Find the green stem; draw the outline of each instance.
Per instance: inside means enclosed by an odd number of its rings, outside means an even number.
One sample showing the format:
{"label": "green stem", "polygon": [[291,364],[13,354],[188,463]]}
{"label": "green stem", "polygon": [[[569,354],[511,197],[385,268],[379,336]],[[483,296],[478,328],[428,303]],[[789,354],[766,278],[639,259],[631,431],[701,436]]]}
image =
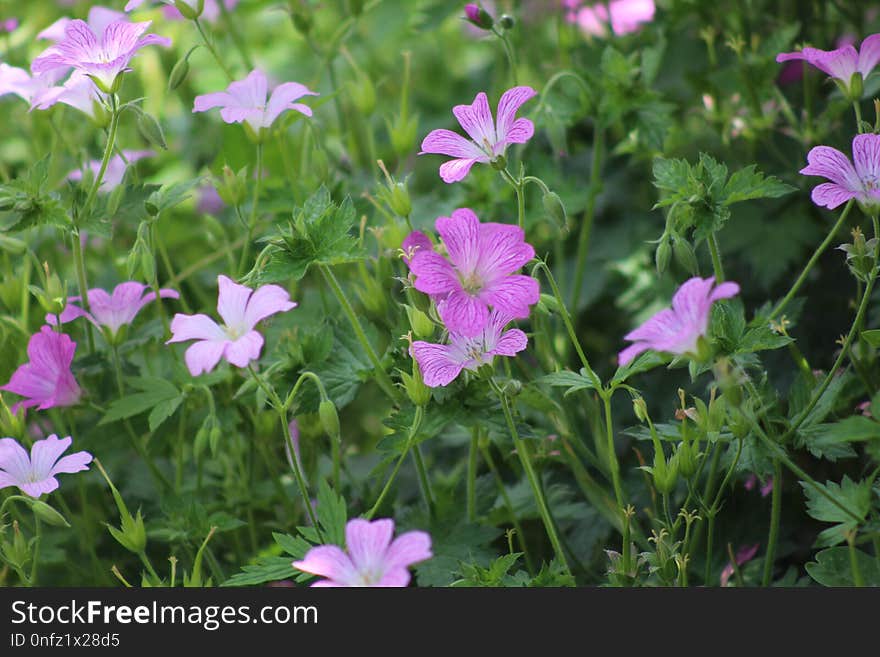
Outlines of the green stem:
{"label": "green stem", "polygon": [[611,406],[611,398],[613,391],[604,390],[600,393],[603,400],[605,417],[606,431],[606,445],[613,486],[615,492],[615,496],[619,511],[625,509],[624,498],[620,479],[619,464],[615,450],[613,426],[613,420]]}
{"label": "green stem", "polygon": [[421,406],[417,406],[415,412],[413,422],[410,428],[406,446],[397,461],[379,496],[374,504],[364,517],[367,519],[371,519],[379,509],[381,505],[388,493],[402,465],[413,445],[415,440],[424,415],[424,408]]}
{"label": "green stem", "polygon": [[509,65],[514,86],[518,86],[517,68],[515,54],[514,50],[506,34],[497,30],[493,26],[492,31],[502,42],[507,60]]}
{"label": "green stem", "polygon": [[523,553],[528,571],[534,575],[534,566],[527,548],[523,531],[506,488],[504,482],[488,447],[480,447],[484,460],[492,473],[500,496],[509,514],[511,522],[516,532],[520,548]]}
{"label": "green stem", "polygon": [[468,521],[472,523],[476,522],[476,479],[478,463],[478,454],[480,430],[476,425],[472,430],[472,435],[469,447],[468,466],[466,486],[466,504]]}
{"label": "green stem", "polygon": [[857,125],[857,130],[859,134],[863,134],[862,121],[861,110],[860,105],[858,100],[853,100],[853,107],[856,119]]}
{"label": "green stem", "polygon": [[151,563],[145,552],[139,552],[138,555],[141,561],[153,579],[155,583],[161,582],[161,578],[158,575]]}
{"label": "green stem", "polygon": [[858,556],[855,544],[855,533],[853,530],[847,537],[848,549],[850,564],[854,586],[859,587],[864,587],[864,583],[860,567],[858,561]]}
{"label": "green stem", "polygon": [[773,570],[776,546],[778,540],[781,510],[781,498],[782,470],[780,462],[776,461],[774,464],[774,475],[773,488],[771,502],[771,515],[767,548],[764,564],[762,586],[766,587],[770,586]]}
{"label": "green stem", "polygon": [[554,550],[556,557],[563,567],[567,574],[572,574],[566,558],[536,473],[531,462],[526,445],[519,435],[507,397],[503,391],[493,379],[489,379],[489,383],[496,393],[501,403],[506,422],[518,456],[531,488],[546,531]]}
{"label": "green stem", "polygon": [[385,371],[375,351],[370,343],[358,318],[353,308],[346,297],[331,269],[326,265],[319,265],[319,269],[335,296],[354,331],[357,339],[374,367],[377,382],[389,398],[396,403],[401,401],[401,396],[389,376]]}
{"label": "green stem", "polygon": [[562,296],[554,277],[545,262],[540,261],[536,264],[535,269],[539,268],[545,273],[559,307],[559,312],[561,316],[570,340],[576,351],[583,367],[592,373],[592,369],[578,339],[567,308],[563,301]]}
{"label": "green stem", "polygon": [[826,250],[843,224],[850,210],[855,203],[851,199],[846,205],[839,218],[824,240],[813,254],[804,269],[796,280],[793,286],[785,296],[772,311],[768,319],[771,320],[777,317],[798,291],[806,279],[807,276],[824,251]]}
{"label": "green stem", "polygon": [[434,500],[432,490],[419,444],[415,444],[412,450],[412,454],[420,486],[420,490],[430,516],[434,515]]}
{"label": "green stem", "polygon": [[220,57],[215,47],[203,28],[198,18],[194,18],[193,21],[206,46],[214,58],[229,80],[233,81],[234,77],[229,69]]}
{"label": "green stem", "polygon": [[724,282],[725,278],[724,272],[719,250],[716,233],[711,233],[707,240],[711,256],[716,283],[717,284]]}
{"label": "green stem", "polygon": [[524,179],[516,179],[506,168],[500,170],[502,177],[514,190],[517,198],[518,218],[518,226],[524,230],[525,216],[525,201],[524,190],[525,184]]}
{"label": "green stem", "polygon": [[[82,305],[87,311],[89,307],[88,300],[88,286],[86,276],[85,266],[79,231],[77,230],[72,233],[72,250]],[[90,353],[94,353],[95,347],[91,323],[86,321],[86,327],[87,339]]]}
{"label": "green stem", "polygon": [[39,517],[34,512],[35,533],[34,546],[32,556],[32,560],[31,569],[28,586],[32,588],[36,584],[38,560],[41,543],[41,525]]}
{"label": "green stem", "polygon": [[588,250],[595,214],[596,199],[599,193],[605,133],[604,127],[597,125],[595,129],[590,179],[587,203],[578,238],[577,250],[570,302],[570,307],[576,312],[581,293]]}
{"label": "green stem", "polygon": [[246,262],[249,255],[252,240],[257,218],[257,213],[262,183],[263,157],[263,143],[261,141],[257,143],[256,170],[256,179],[254,189],[251,212],[248,221],[246,239],[242,250],[238,268],[239,276],[244,274]]}

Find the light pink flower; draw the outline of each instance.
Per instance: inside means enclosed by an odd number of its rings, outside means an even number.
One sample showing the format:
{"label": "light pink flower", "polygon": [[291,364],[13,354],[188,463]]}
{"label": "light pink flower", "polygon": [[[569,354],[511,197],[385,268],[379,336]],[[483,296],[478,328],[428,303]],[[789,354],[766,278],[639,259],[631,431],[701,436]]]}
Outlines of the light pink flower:
{"label": "light pink flower", "polygon": [[11,407],[14,414],[19,407],[27,408],[35,406],[41,410],[55,407],[75,405],[80,399],[81,391],[70,369],[77,345],[67,335],[55,332],[50,326],[44,325],[38,333],[33,334],[28,343],[27,351],[29,362],[20,366],[13,374],[9,382],[0,388],[27,398]]}
{"label": "light pink flower", "polygon": [[479,335],[488,322],[490,305],[513,318],[526,318],[529,314],[529,306],[537,303],[540,293],[538,281],[530,276],[513,274],[535,256],[533,247],[524,241],[524,231],[516,226],[497,223],[481,223],[471,209],[462,208],[454,211],[451,217],[439,217],[434,224],[449,254],[448,260],[434,250],[418,249],[408,265],[415,276],[414,288],[435,298],[440,317],[450,332],[472,337]]}
{"label": "light pink flower", "polygon": [[784,62],[794,60],[803,60],[839,81],[849,93],[853,76],[857,73],[861,74],[863,79],[868,77],[880,60],[880,34],[874,34],[863,40],[860,50],[856,50],[854,46],[849,44],[831,51],[826,51],[806,46],[802,51],[779,54],[776,58],[776,62]]}
{"label": "light pink flower", "polygon": [[[741,548],[735,555],[736,565],[740,566],[754,558],[759,548],[759,544],[755,544]],[[720,583],[721,587],[727,587],[730,578],[735,572],[733,564],[729,562],[722,571],[720,577]]]}
{"label": "light pink flower", "polygon": [[463,369],[476,370],[482,365],[491,363],[495,355],[514,356],[527,347],[527,338],[524,332],[518,329],[504,331],[504,327],[511,321],[511,317],[494,310],[480,336],[470,338],[450,332],[448,344],[437,344],[420,341],[413,342],[409,351],[417,361],[425,384],[430,387],[446,386],[459,376]]}
{"label": "light pink flower", "polygon": [[289,311],[298,305],[290,301],[288,292],[276,284],[263,286],[255,290],[238,284],[222,274],[217,280],[219,289],[217,311],[226,324],[222,327],[205,314],[192,315],[176,314],[171,324],[172,337],[166,344],[194,340],[198,340],[185,351],[185,360],[191,374],[195,376],[212,370],[223,356],[233,366],[243,367],[259,357],[264,340],[261,334],[253,329],[258,322],[276,313]]}
{"label": "light pink flower", "polygon": [[595,36],[604,37],[608,35],[608,28],[609,24],[614,35],[621,36],[639,31],[645,23],[651,22],[654,18],[656,9],[654,0],[613,0],[609,2],[597,3],[577,8],[578,3],[568,3],[567,20],[576,23],[585,33]]}
{"label": "light pink flower", "polygon": [[[208,22],[216,22],[222,14],[218,0],[204,0],[203,10],[199,17],[200,20],[204,20]],[[176,0],[158,0],[166,5],[163,9],[163,14],[166,19],[171,20],[180,20],[184,18],[174,5]],[[125,6],[125,11],[131,11],[141,6],[145,0],[130,0]],[[240,0],[224,0],[224,4],[227,10],[233,10],[238,4]],[[198,6],[198,0],[183,0],[191,9],[196,10]]]}
{"label": "light pink flower", "polygon": [[880,135],[866,133],[855,136],[852,142],[853,164],[846,155],[834,148],[827,146],[816,146],[810,150],[807,157],[808,166],[799,171],[804,175],[821,176],[831,181],[817,186],[812,191],[811,198],[816,205],[833,209],[853,198],[865,205],[877,207],[880,203]]}
{"label": "light pink flower", "polygon": [[647,350],[651,350],[679,355],[696,353],[699,339],[706,334],[712,304],[718,300],[732,297],[739,293],[739,285],[732,282],[726,282],[716,286],[714,276],[706,279],[695,277],[685,282],[676,292],[672,300],[672,308],[663,310],[653,316],[639,327],[626,335],[624,339],[635,343],[619,353],[619,365],[624,366],[631,362],[637,355]]}
{"label": "light pink flower", "polygon": [[106,26],[100,36],[94,32],[86,22],[76,19],[70,21],[65,28],[64,38],[48,48],[33,61],[31,68],[34,73],[40,73],[58,68],[66,69],[72,67],[87,74],[103,92],[108,92],[117,88],[117,75],[130,70],[129,63],[141,48],[152,44],[167,46],[171,45],[170,39],[153,34],[143,34],[152,22],[133,23],[126,20],[117,20]]}
{"label": "light pink flower", "polygon": [[200,95],[195,98],[193,112],[201,112],[220,107],[222,119],[228,123],[239,123],[244,121],[257,132],[262,128],[269,128],[275,120],[282,112],[293,109],[311,118],[313,112],[307,105],[292,102],[306,95],[319,95],[300,83],[289,82],[278,85],[268,97],[268,82],[264,73],[256,68],[245,79],[233,82],[228,86],[226,91]]}
{"label": "light pink flower", "polygon": [[293,568],[325,578],[312,583],[312,587],[406,587],[412,578],[408,570],[411,565],[432,558],[430,535],[419,530],[406,532],[393,540],[394,520],[388,519],[370,521],[362,519],[351,519],[346,526],[346,542],[347,552],[335,545],[324,545],[311,548],[302,560],[293,562]]}
{"label": "light pink flower", "polygon": [[[57,103],[69,105],[94,118],[96,114],[96,105],[102,102],[102,95],[86,74],[81,71],[74,71],[62,85],[44,88],[34,95],[31,101],[31,109],[47,110]],[[42,75],[54,75],[61,69],[57,69]]]}
{"label": "light pink flower", "polygon": [[[122,12],[117,11],[104,7],[96,6],[89,9],[86,22],[91,31],[97,34],[102,34],[107,26],[116,21],[127,20],[126,15]],[[36,38],[42,40],[49,40],[55,42],[61,41],[65,36],[66,27],[73,20],[67,17],[62,17],[37,34]]]}
{"label": "light pink flower", "polygon": [[54,476],[61,473],[73,473],[88,470],[88,465],[93,459],[92,455],[83,451],[61,456],[72,444],[71,437],[60,439],[54,434],[33,443],[30,454],[13,438],[0,438],[0,489],[16,485],[22,492],[34,498],[38,498],[59,488],[59,482]]}
{"label": "light pink flower", "polygon": [[536,95],[537,91],[527,86],[519,86],[506,91],[498,102],[497,119],[493,121],[486,94],[482,92],[478,93],[472,105],[458,105],[453,108],[453,114],[470,137],[470,141],[450,130],[440,129],[431,131],[422,142],[420,155],[429,153],[446,155],[456,158],[441,165],[439,172],[444,182],[451,183],[463,180],[475,162],[488,163],[504,154],[509,144],[526,142],[534,135],[534,124],[528,119],[515,117],[517,111],[523,104]]}
{"label": "light pink flower", "polygon": [[[154,152],[149,150],[137,151],[124,150],[123,153],[127,162],[119,155],[111,156],[98,192],[108,193],[121,184],[124,178],[128,165],[141,159],[154,156]],[[100,170],[101,160],[91,160],[88,165],[92,176],[96,176]],[[83,170],[75,170],[68,174],[68,179],[76,181],[83,179]]]}
{"label": "light pink flower", "polygon": [[[60,317],[61,324],[66,323],[83,316],[97,327],[107,327],[112,335],[116,334],[123,325],[129,325],[144,306],[156,299],[156,293],[152,291],[145,293],[149,288],[139,282],[130,281],[118,284],[110,295],[103,289],[95,288],[88,291],[90,313],[74,303],[81,301],[81,296],[68,297],[68,302]],[[160,298],[179,298],[179,293],[171,289],[159,289]],[[56,325],[58,319],[55,315],[47,314],[45,319],[49,325]]]}

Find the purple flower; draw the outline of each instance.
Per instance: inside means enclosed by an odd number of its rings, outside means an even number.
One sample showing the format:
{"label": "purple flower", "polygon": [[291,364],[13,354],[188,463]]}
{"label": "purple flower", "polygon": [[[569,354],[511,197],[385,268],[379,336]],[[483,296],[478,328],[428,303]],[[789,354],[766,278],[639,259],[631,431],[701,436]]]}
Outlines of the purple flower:
{"label": "purple flower", "polygon": [[522,105],[536,95],[537,91],[527,86],[519,86],[506,91],[499,101],[497,109],[497,120],[493,121],[486,94],[482,92],[478,93],[472,105],[458,105],[453,108],[453,114],[470,137],[471,142],[456,133],[445,129],[432,130],[422,142],[420,155],[430,153],[446,155],[456,158],[441,165],[439,172],[445,183],[452,183],[462,180],[475,162],[488,163],[504,154],[509,144],[526,142],[534,135],[534,124],[528,119],[522,118],[516,119],[515,114]]}
{"label": "purple flower", "polygon": [[469,23],[475,27],[485,31],[492,29],[494,21],[491,15],[475,3],[467,3],[464,8],[464,12],[465,18]]}
{"label": "purple flower", "polygon": [[[762,498],[767,496],[772,492],[774,484],[774,480],[772,476],[769,476],[765,482],[760,484],[759,489]],[[755,474],[750,474],[746,479],[743,485],[745,489],[750,491],[754,489],[760,482],[758,478]]]}
{"label": "purple flower", "polygon": [[[81,300],[80,296],[69,297],[68,302],[60,317],[61,324],[66,323],[83,316],[98,328],[104,326],[108,328],[111,335],[115,335],[123,325],[129,325],[144,306],[156,299],[156,293],[151,291],[144,294],[148,287],[138,282],[131,281],[118,284],[110,295],[103,289],[89,289],[88,294],[90,313],[73,303]],[[159,289],[160,298],[179,298],[179,293],[171,289]],[[48,313],[45,318],[50,325],[55,325],[59,319],[54,315]]]}
{"label": "purple flower", "polygon": [[[754,558],[759,548],[759,544],[753,544],[755,545],[742,547],[735,555],[736,565],[740,566]],[[721,587],[727,587],[730,577],[735,573],[734,565],[729,561],[722,571],[720,577],[720,583]]]}
{"label": "purple flower", "polygon": [[[123,20],[127,20],[125,14],[105,7],[96,6],[89,9],[87,20],[88,27],[96,34],[102,34],[107,26],[113,22]],[[37,34],[36,38],[57,42],[64,39],[66,27],[73,20],[67,17],[61,17],[52,24]]]}
{"label": "purple flower", "polygon": [[403,261],[409,266],[414,255],[421,250],[428,251],[433,251],[433,245],[429,237],[424,233],[420,231],[412,231],[403,241],[401,245],[402,257]]}
{"label": "purple flower", "polygon": [[33,443],[30,454],[13,438],[0,438],[0,489],[16,485],[24,493],[34,498],[50,493],[60,487],[55,475],[62,473],[74,473],[86,470],[93,457],[87,452],[82,451],[60,457],[72,444],[71,436],[61,439],[54,434]]}
{"label": "purple flower", "polygon": [[[46,110],[57,103],[69,105],[83,112],[92,118],[96,117],[96,107],[102,102],[101,97],[102,95],[83,71],[74,71],[63,85],[43,88],[31,98],[31,109]],[[60,68],[41,75],[56,75]],[[36,79],[43,76],[35,76]]]}
{"label": "purple flower", "polygon": [[48,48],[33,61],[31,68],[34,73],[40,73],[58,68],[73,68],[82,71],[92,79],[101,91],[108,93],[117,89],[121,80],[118,76],[129,70],[129,62],[141,48],[154,44],[171,46],[170,39],[153,34],[143,34],[152,22],[131,23],[126,20],[117,20],[106,26],[99,37],[85,21],[76,19],[69,22],[65,27],[64,38]]}
{"label": "purple flower", "polygon": [[34,406],[41,410],[62,406],[72,406],[80,400],[81,391],[70,369],[77,345],[67,335],[55,332],[50,326],[45,325],[30,338],[27,349],[29,362],[20,366],[13,374],[9,382],[0,389],[12,392],[27,399],[13,406],[11,410],[14,414],[19,406],[27,408]]}
{"label": "purple flower", "polygon": [[626,335],[624,339],[635,342],[619,353],[619,365],[624,366],[631,362],[638,354],[648,350],[652,350],[680,355],[685,354],[696,354],[698,350],[698,340],[706,333],[712,303],[718,300],[732,297],[739,293],[739,286],[732,282],[726,282],[716,286],[714,276],[706,279],[695,277],[685,282],[676,292],[672,300],[672,308],[663,310],[653,316],[639,327]]}
{"label": "purple flower", "polygon": [[530,276],[513,274],[535,256],[533,247],[524,241],[524,231],[516,226],[497,223],[481,223],[472,210],[464,208],[455,210],[451,217],[439,217],[434,224],[449,254],[449,261],[434,250],[418,249],[408,265],[416,278],[413,286],[421,292],[431,295],[437,303],[439,315],[450,332],[472,337],[479,335],[489,321],[489,305],[504,312],[511,318],[526,318],[529,314],[529,306],[538,302],[540,293],[538,281]]}
{"label": "purple flower", "polygon": [[[147,150],[139,151],[124,150],[125,161],[119,154],[110,158],[99,189],[100,193],[108,193],[121,184],[124,178],[128,165],[141,159],[154,156],[155,152]],[[92,160],[87,164],[93,178],[100,172],[101,160]],[[76,181],[83,179],[83,170],[74,170],[68,174],[68,179]]]}
{"label": "purple flower", "polygon": [[449,334],[449,344],[435,344],[422,341],[414,341],[409,351],[418,363],[425,384],[430,387],[446,386],[459,376],[462,369],[475,370],[484,364],[491,363],[494,355],[513,356],[527,347],[527,338],[524,332],[518,329],[504,331],[504,327],[511,321],[511,317],[494,310],[480,336],[470,338],[454,333]]}
{"label": "purple flower", "polygon": [[228,123],[239,123],[244,121],[257,132],[262,128],[269,128],[278,116],[283,112],[290,109],[295,110],[307,116],[312,116],[312,110],[307,106],[293,101],[307,95],[319,95],[300,83],[292,82],[284,83],[276,87],[268,98],[268,82],[265,74],[256,68],[245,79],[233,82],[228,86],[226,91],[200,95],[195,98],[193,112],[203,112],[220,106],[222,119]]}
{"label": "purple flower", "polygon": [[293,568],[326,578],[312,583],[313,587],[406,587],[410,581],[409,566],[432,557],[430,536],[426,532],[418,531],[405,532],[392,541],[394,530],[394,521],[390,519],[370,521],[362,519],[352,519],[346,525],[346,552],[336,545],[324,545],[311,548],[302,560],[293,562]]}
{"label": "purple flower", "polygon": [[296,302],[291,302],[287,291],[276,285],[262,286],[255,291],[245,286],[237,284],[224,275],[218,275],[219,292],[217,309],[226,324],[221,327],[211,318],[203,314],[192,315],[176,314],[171,324],[172,337],[166,344],[191,340],[198,340],[185,351],[185,361],[193,377],[212,370],[222,357],[236,367],[246,367],[249,362],[258,358],[264,341],[262,335],[253,328],[263,319],[276,313],[289,311],[297,306]]}
{"label": "purple flower", "polygon": [[852,145],[854,166],[846,155],[834,148],[826,146],[818,146],[811,149],[807,156],[808,166],[800,170],[801,174],[825,177],[832,182],[819,184],[813,189],[811,197],[815,204],[833,209],[853,198],[862,204],[877,207],[880,203],[880,135],[869,133],[855,136]]}
{"label": "purple flower", "polygon": [[858,72],[864,80],[869,75],[880,61],[880,34],[874,34],[864,39],[858,52],[853,45],[847,44],[840,48],[830,51],[807,47],[798,52],[782,53],[776,57],[776,61],[781,63],[792,60],[803,60],[839,81],[848,94],[851,89],[853,76]]}
{"label": "purple flower", "polygon": [[650,22],[654,19],[656,9],[654,0],[613,0],[607,3],[599,3],[578,8],[579,3],[564,3],[568,10],[567,15],[567,20],[577,24],[585,33],[595,36],[604,37],[608,35],[608,28],[609,22],[613,33],[618,36],[632,33],[640,30],[643,24]]}
{"label": "purple flower", "polygon": [[19,25],[19,19],[13,17],[0,21],[0,31],[10,33],[17,29]]}

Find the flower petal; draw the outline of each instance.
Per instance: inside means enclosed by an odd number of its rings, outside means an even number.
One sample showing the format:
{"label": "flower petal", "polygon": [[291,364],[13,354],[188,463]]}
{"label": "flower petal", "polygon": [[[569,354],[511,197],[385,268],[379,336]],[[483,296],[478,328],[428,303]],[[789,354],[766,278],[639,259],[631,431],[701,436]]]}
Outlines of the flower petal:
{"label": "flower petal", "polygon": [[30,459],[28,453],[17,441],[12,438],[2,438],[0,441],[0,471],[5,472],[13,483],[5,485],[18,485],[24,482],[29,478],[31,471]]}
{"label": "flower petal", "polygon": [[880,34],[873,34],[864,39],[860,45],[857,69],[862,75],[866,79],[880,61]]}
{"label": "flower petal", "polygon": [[269,100],[266,108],[265,119],[267,124],[271,125],[280,114],[287,109],[294,109],[293,101],[307,95],[318,95],[316,92],[312,91],[306,86],[296,82],[288,82],[280,85],[274,89]]}
{"label": "flower petal", "polygon": [[44,439],[34,442],[31,448],[31,454],[30,458],[33,475],[38,479],[42,479],[52,475],[52,469],[56,462],[66,450],[70,447],[72,440],[69,436],[63,439],[59,439],[55,433]]}
{"label": "flower petal", "polygon": [[502,334],[495,346],[489,353],[494,355],[513,356],[526,349],[528,340],[526,335],[521,329],[511,329]]}
{"label": "flower petal", "polygon": [[647,342],[638,342],[633,344],[619,352],[618,357],[618,365],[621,367],[628,365],[635,357],[651,348]]}
{"label": "flower petal", "polygon": [[297,303],[291,301],[288,291],[277,285],[264,285],[254,291],[247,302],[244,314],[244,325],[250,330],[260,321],[276,313],[285,312],[297,307]]}
{"label": "flower petal", "polygon": [[475,272],[481,255],[479,238],[480,230],[480,224],[479,220],[472,210],[465,208],[454,210],[451,217],[438,217],[435,222],[435,227],[447,249],[449,259],[461,275],[468,277]]}
{"label": "flower petal", "polygon": [[524,241],[525,235],[523,230],[517,226],[490,222],[480,225],[480,241],[481,256],[478,270],[482,279],[487,282],[512,273],[519,269],[535,256],[534,247]]}
{"label": "flower petal", "polygon": [[419,250],[410,261],[410,269],[416,277],[414,287],[421,292],[432,295],[442,294],[461,288],[452,265],[444,257],[432,250],[428,251]]}
{"label": "flower petal", "polygon": [[480,334],[487,324],[489,314],[486,302],[461,290],[453,290],[446,298],[436,304],[440,317],[450,332],[459,334],[466,337],[474,337]]}
{"label": "flower petal", "polygon": [[226,341],[226,335],[213,319],[204,314],[188,315],[176,313],[170,325],[172,336],[165,344],[185,341],[194,339],[212,341]]}
{"label": "flower petal", "polygon": [[250,361],[258,359],[264,342],[262,335],[256,331],[251,331],[233,341],[228,341],[225,347],[224,354],[227,361],[236,366],[243,368],[247,366]]}
{"label": "flower petal", "polygon": [[250,330],[251,326],[248,326],[245,318],[248,302],[253,290],[246,286],[238,284],[226,276],[221,274],[218,278],[218,301],[217,308],[218,312],[223,319],[227,327],[244,330]]}
{"label": "flower petal", "polygon": [[419,341],[414,341],[410,350],[412,355],[417,361],[424,383],[429,387],[441,387],[447,385],[457,378],[464,366],[465,361],[456,358],[457,351],[449,345],[443,345]]}
{"label": "flower petal", "polygon": [[60,458],[52,469],[51,474],[54,475],[61,473],[73,473],[88,470],[88,465],[93,461],[93,457],[89,452],[81,451]]}
{"label": "flower petal", "polygon": [[863,181],[870,181],[875,183],[880,180],[880,135],[872,133],[864,133],[854,137],[852,144],[854,168],[859,178]]}
{"label": "flower petal", "polygon": [[857,192],[861,190],[861,182],[849,158],[837,149],[826,146],[818,146],[811,149],[808,154],[808,166],[800,170],[800,174],[822,176],[850,191]]}
{"label": "flower petal", "polygon": [[480,296],[481,300],[497,309],[509,314],[511,318],[526,318],[529,314],[529,306],[537,303],[540,297],[540,287],[538,281],[530,276],[522,275],[511,275],[497,279],[486,286]]}
{"label": "flower petal", "polygon": [[477,145],[452,131],[444,129],[437,129],[430,132],[422,142],[420,154],[440,154],[462,159],[489,160],[488,156]]}
{"label": "flower petal", "polygon": [[308,551],[303,559],[292,563],[293,567],[305,572],[327,578],[343,586],[353,584],[358,574],[349,556],[340,548],[334,545],[324,545],[312,548]]}
{"label": "flower petal", "polygon": [[487,97],[484,92],[479,92],[471,105],[458,105],[453,108],[453,113],[463,128],[477,145],[488,153],[493,152],[494,145],[498,140],[495,133],[495,128]]}
{"label": "flower petal", "polygon": [[481,159],[456,159],[448,161],[442,164],[439,169],[439,174],[441,178],[445,183],[450,184],[461,180],[466,177],[474,163],[481,161],[488,161],[488,157]]}
{"label": "flower petal", "polygon": [[212,371],[219,361],[222,356],[228,341],[201,340],[188,347],[185,353],[185,362],[192,376],[195,376]]}
{"label": "flower petal", "polygon": [[385,558],[386,569],[405,569],[414,564],[432,558],[433,554],[431,550],[431,538],[429,534],[423,531],[408,531],[395,538],[388,549]]}
{"label": "flower petal", "polygon": [[[520,142],[510,138],[510,133],[516,122],[515,116],[520,107],[538,93],[530,86],[517,86],[506,91],[501,97],[497,105],[496,136],[498,142],[506,141],[516,143],[522,143],[530,138],[534,131],[534,126],[528,121],[532,132]],[[520,124],[516,131],[517,140],[524,135],[525,124]]]}
{"label": "flower petal", "polygon": [[857,193],[849,190],[835,183],[823,183],[812,189],[811,198],[816,205],[833,210],[851,199],[856,197]]}
{"label": "flower petal", "polygon": [[347,551],[356,570],[362,574],[381,572],[385,569],[385,555],[394,533],[394,522],[390,519],[381,519],[373,521],[358,518],[348,521],[345,531]]}

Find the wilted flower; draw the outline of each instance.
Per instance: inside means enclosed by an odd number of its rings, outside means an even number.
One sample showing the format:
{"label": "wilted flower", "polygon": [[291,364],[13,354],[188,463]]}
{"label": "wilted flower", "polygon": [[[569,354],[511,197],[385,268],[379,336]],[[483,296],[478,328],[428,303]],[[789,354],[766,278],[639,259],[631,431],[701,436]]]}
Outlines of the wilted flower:
{"label": "wilted flower", "polygon": [[371,520],[353,519],[346,524],[346,542],[347,552],[335,545],[324,545],[312,548],[306,554],[303,560],[293,562],[293,568],[325,578],[312,583],[313,587],[406,587],[411,578],[408,568],[412,565],[432,557],[430,536],[426,532],[418,531],[405,532],[392,541],[394,530],[394,521],[390,519]]}
{"label": "wilted flower", "polygon": [[815,204],[832,209],[854,198],[860,203],[875,207],[880,206],[880,135],[870,133],[855,135],[852,143],[853,165],[847,156],[837,149],[827,146],[816,146],[808,152],[808,166],[800,170],[800,174],[824,177],[833,182],[819,184],[813,189],[811,197]]}
{"label": "wilted flower", "polygon": [[226,91],[200,95],[195,98],[193,112],[203,112],[213,108],[221,107],[221,118],[228,123],[236,123],[245,122],[257,132],[262,128],[268,128],[283,111],[293,109],[307,116],[312,116],[312,110],[307,106],[293,101],[307,95],[319,95],[300,83],[292,82],[283,83],[275,88],[267,102],[268,82],[265,74],[256,68],[244,79],[230,83]]}
{"label": "wilted flower", "polygon": [[88,452],[82,451],[60,457],[73,444],[70,436],[60,439],[54,434],[33,443],[30,454],[13,438],[0,438],[0,489],[11,486],[16,486],[27,495],[36,498],[53,491],[60,487],[55,475],[62,473],[74,473],[86,470],[93,457]]}
{"label": "wilted flower", "polygon": [[193,377],[212,370],[222,357],[236,367],[246,367],[249,362],[258,358],[264,341],[262,335],[254,329],[257,323],[273,314],[290,310],[297,306],[296,302],[291,302],[287,291],[276,285],[266,285],[255,290],[238,284],[221,274],[217,279],[219,288],[217,309],[226,324],[221,326],[205,314],[192,315],[176,314],[171,324],[172,338],[165,344],[194,340],[198,340],[185,351],[185,361]]}
{"label": "wilted flower", "polygon": [[807,47],[798,52],[782,53],[776,57],[776,62],[784,62],[792,60],[803,60],[839,81],[848,94],[852,91],[854,76],[858,73],[861,79],[857,83],[860,96],[861,90],[861,83],[873,70],[880,61],[880,34],[874,34],[864,39],[858,52],[853,45],[847,44],[840,48],[830,51]]}
{"label": "wilted flower", "polygon": [[409,351],[418,363],[425,385],[431,387],[446,386],[459,376],[463,369],[476,370],[483,364],[490,363],[495,355],[514,356],[527,347],[527,338],[524,332],[518,329],[503,330],[511,320],[509,316],[496,310],[490,315],[488,323],[478,337],[467,337],[454,333],[449,334],[449,344],[435,344],[422,341],[413,342]]}
{"label": "wilted flower", "polygon": [[58,68],[73,68],[82,71],[92,79],[101,91],[108,93],[117,89],[120,75],[129,70],[129,62],[141,48],[152,44],[171,46],[171,39],[153,34],[143,34],[152,22],[131,23],[125,20],[115,21],[106,26],[99,36],[85,21],[74,19],[65,26],[64,38],[48,48],[33,61],[31,68],[34,73],[40,73]]}
{"label": "wilted flower", "polygon": [[[141,159],[154,156],[154,152],[149,150],[137,151],[124,150],[125,161],[120,155],[114,155],[109,161],[99,188],[99,192],[108,193],[117,187],[123,181],[128,165]],[[92,160],[87,164],[93,178],[100,172],[101,160]],[[83,170],[75,170],[68,174],[68,180],[83,180]]]}
{"label": "wilted flower", "polygon": [[706,333],[712,304],[717,300],[732,297],[739,293],[739,286],[732,282],[726,282],[716,286],[714,276],[706,279],[695,277],[685,282],[676,292],[672,300],[672,308],[660,311],[635,330],[626,335],[624,339],[635,343],[619,353],[619,366],[625,366],[639,354],[648,350],[652,350],[680,355],[698,353],[698,340]]}
{"label": "wilted flower", "polygon": [[11,410],[14,414],[19,406],[26,408],[35,406],[41,410],[61,406],[72,406],[80,400],[81,391],[70,369],[77,344],[66,335],[55,332],[50,326],[45,325],[30,338],[27,349],[29,362],[20,366],[13,374],[9,382],[0,389],[12,392],[27,399],[14,405]]}
{"label": "wilted flower", "polygon": [[488,163],[503,155],[510,144],[527,142],[534,135],[534,124],[528,119],[514,117],[520,106],[536,95],[537,91],[527,86],[519,86],[506,91],[498,102],[497,118],[494,122],[486,94],[482,92],[478,93],[472,105],[458,105],[453,108],[453,114],[470,137],[470,141],[456,133],[445,129],[432,130],[422,142],[420,155],[429,153],[446,155],[456,158],[441,165],[439,172],[445,183],[452,183],[462,180],[475,162]]}
{"label": "wilted flower", "polygon": [[464,208],[455,210],[451,217],[439,217],[434,224],[449,254],[448,260],[435,251],[419,248],[408,264],[415,277],[414,288],[435,298],[440,316],[449,331],[468,337],[478,336],[488,322],[490,305],[512,318],[526,318],[529,314],[529,306],[538,302],[540,294],[538,281],[530,276],[513,274],[535,256],[533,247],[524,241],[524,231],[516,226],[497,223],[481,223],[472,210]]}
{"label": "wilted flower", "polygon": [[[122,326],[130,324],[143,307],[156,299],[156,292],[150,291],[144,294],[148,287],[138,282],[130,281],[118,284],[110,295],[103,289],[96,288],[88,290],[89,313],[75,303],[81,301],[81,296],[69,297],[68,302],[60,316],[61,323],[66,323],[80,317],[84,317],[98,328],[103,326],[108,328],[111,334],[116,334]],[[159,289],[160,298],[179,298],[179,293],[171,289]],[[45,320],[51,325],[55,325],[59,319],[54,315],[47,314]]]}

